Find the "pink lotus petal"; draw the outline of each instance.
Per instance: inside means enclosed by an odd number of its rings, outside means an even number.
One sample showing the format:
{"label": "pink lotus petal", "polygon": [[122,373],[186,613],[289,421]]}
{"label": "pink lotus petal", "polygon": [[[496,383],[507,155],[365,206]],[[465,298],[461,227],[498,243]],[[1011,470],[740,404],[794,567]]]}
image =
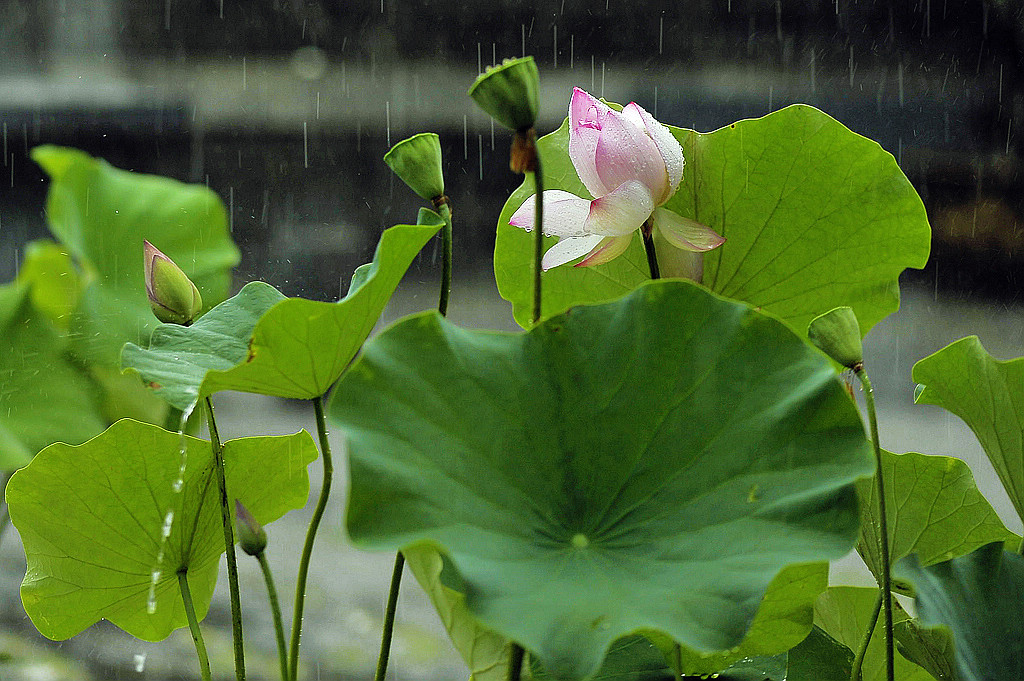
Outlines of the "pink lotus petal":
{"label": "pink lotus petal", "polygon": [[[544,220],[543,231],[546,236],[555,236],[564,237],[585,235],[584,226],[590,212],[590,201],[561,190],[546,190],[544,194]],[[534,224],[536,194],[527,199],[512,216],[509,221],[510,225],[532,231]]]}
{"label": "pink lotus petal", "polygon": [[657,147],[665,163],[668,177],[668,191],[659,200],[659,205],[667,201],[678,188],[683,175],[684,163],[683,151],[680,144],[668,128],[656,120],[645,110],[634,102],[626,106],[623,110],[623,115],[647,132]]}
{"label": "pink lotus petal", "polygon": [[654,209],[654,201],[647,187],[636,179],[623,183],[614,191],[591,202],[589,215],[583,228],[586,233],[604,236],[624,236],[638,229],[651,214]]}
{"label": "pink lotus petal", "polygon": [[542,270],[546,271],[554,267],[567,263],[588,253],[602,241],[603,237],[592,235],[578,237],[564,237],[556,244],[546,251],[542,260]]}
{"label": "pink lotus petal", "polygon": [[583,267],[594,266],[606,263],[621,255],[628,248],[634,234],[630,233],[624,236],[604,237],[600,242],[587,256],[584,260],[576,264],[575,267]]}
{"label": "pink lotus petal", "polygon": [[716,248],[725,242],[724,238],[708,227],[691,219],[683,217],[663,208],[659,208],[654,212],[655,226],[669,243],[677,248],[697,252],[704,252]]}
{"label": "pink lotus petal", "polygon": [[587,190],[595,197],[603,195],[615,187],[607,187],[600,179],[595,161],[597,145],[601,134],[603,120],[611,109],[606,105],[579,88],[574,88],[569,108],[569,119],[570,127],[568,153],[576,171]]}
{"label": "pink lotus petal", "polygon": [[604,118],[595,158],[597,171],[603,184],[612,190],[628,180],[638,180],[646,186],[652,196],[657,198],[659,203],[668,190],[668,177],[665,163],[656,145],[643,128],[639,128],[618,112],[609,112]]}

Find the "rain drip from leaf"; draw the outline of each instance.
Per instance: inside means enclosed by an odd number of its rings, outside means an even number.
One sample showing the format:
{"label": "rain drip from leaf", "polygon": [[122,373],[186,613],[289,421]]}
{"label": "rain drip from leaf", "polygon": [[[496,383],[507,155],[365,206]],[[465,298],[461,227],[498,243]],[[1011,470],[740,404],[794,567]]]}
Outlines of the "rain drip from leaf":
{"label": "rain drip from leaf", "polygon": [[160,543],[153,567],[150,573],[150,581],[147,599],[147,613],[151,615],[155,614],[157,609],[157,599],[156,588],[162,576],[167,542],[172,530],[175,516],[174,510],[178,505],[179,498],[184,486],[184,479],[187,463],[187,442],[185,431],[188,421],[195,408],[197,402],[193,402],[181,415],[178,431],[179,441],[179,465],[177,475],[172,485],[172,500],[164,515]]}

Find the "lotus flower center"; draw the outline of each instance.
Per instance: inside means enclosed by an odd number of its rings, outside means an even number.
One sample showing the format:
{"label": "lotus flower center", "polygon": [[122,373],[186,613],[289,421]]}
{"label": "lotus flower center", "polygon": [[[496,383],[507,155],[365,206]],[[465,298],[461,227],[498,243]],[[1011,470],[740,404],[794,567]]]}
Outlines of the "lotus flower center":
{"label": "lotus flower center", "polygon": [[583,533],[578,533],[573,535],[571,539],[571,543],[574,548],[581,549],[585,548],[589,546],[589,540]]}

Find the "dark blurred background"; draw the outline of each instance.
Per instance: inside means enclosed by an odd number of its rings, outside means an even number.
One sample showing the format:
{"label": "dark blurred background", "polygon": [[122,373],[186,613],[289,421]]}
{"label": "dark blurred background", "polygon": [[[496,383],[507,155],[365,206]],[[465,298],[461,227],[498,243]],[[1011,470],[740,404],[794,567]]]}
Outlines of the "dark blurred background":
{"label": "dark blurred background", "polygon": [[935,229],[935,257],[924,277],[944,290],[1016,297],[1024,117],[1021,78],[1024,14],[1015,0],[690,0],[686,2],[606,0],[494,1],[367,0],[356,3],[319,0],[5,0],[0,6],[0,115],[4,148],[0,235],[0,281],[13,277],[23,242],[46,233],[41,211],[46,182],[25,151],[40,142],[74,145],[123,167],[209,184],[230,208],[234,233],[244,252],[239,281],[262,276],[291,293],[326,299],[337,296],[353,266],[365,260],[381,228],[414,218],[418,200],[394,181],[380,160],[390,143],[426,129],[442,135],[450,194],[458,213],[457,268],[487,269],[498,208],[518,180],[505,169],[507,135],[477,111],[463,94],[479,70],[505,57],[531,53],[539,60],[544,88],[542,131],[558,126],[573,84],[622,103],[635,99],[666,122],[707,131],[799,101],[815,105],[892,151],[925,200]]}

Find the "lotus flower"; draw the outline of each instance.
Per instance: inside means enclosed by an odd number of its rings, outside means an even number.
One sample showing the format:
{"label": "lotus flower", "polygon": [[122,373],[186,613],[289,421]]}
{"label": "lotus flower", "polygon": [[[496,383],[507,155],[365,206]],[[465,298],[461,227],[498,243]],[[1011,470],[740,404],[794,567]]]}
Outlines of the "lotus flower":
{"label": "lotus flower", "polygon": [[[635,102],[618,112],[576,87],[569,106],[569,156],[584,186],[596,198],[589,200],[561,190],[544,191],[544,235],[559,237],[559,242],[544,254],[542,266],[545,271],[585,255],[576,266],[591,266],[606,263],[624,252],[631,242],[634,232],[650,219],[655,233],[676,248],[699,254],[718,247],[725,239],[707,227],[660,207],[675,193],[682,179],[684,160],[681,146],[668,129]],[[535,194],[525,201],[510,219],[510,224],[531,231],[534,223]]]}

